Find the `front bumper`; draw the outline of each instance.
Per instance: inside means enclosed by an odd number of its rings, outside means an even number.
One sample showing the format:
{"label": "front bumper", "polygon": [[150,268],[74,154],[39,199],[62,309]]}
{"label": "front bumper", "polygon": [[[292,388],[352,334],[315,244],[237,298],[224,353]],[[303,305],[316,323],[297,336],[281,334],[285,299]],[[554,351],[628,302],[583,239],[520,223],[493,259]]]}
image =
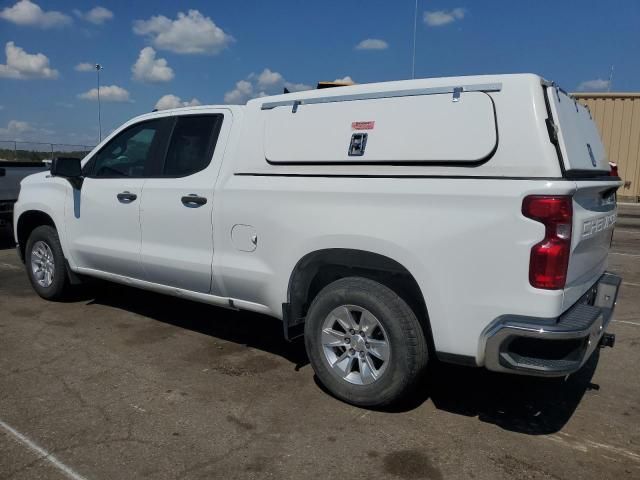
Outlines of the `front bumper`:
{"label": "front bumper", "polygon": [[580,369],[598,346],[612,316],[622,278],[610,273],[605,273],[587,293],[574,305],[558,318],[541,318],[512,315],[505,315],[497,318],[485,331],[483,336],[485,365],[489,370],[540,376],[565,376]]}

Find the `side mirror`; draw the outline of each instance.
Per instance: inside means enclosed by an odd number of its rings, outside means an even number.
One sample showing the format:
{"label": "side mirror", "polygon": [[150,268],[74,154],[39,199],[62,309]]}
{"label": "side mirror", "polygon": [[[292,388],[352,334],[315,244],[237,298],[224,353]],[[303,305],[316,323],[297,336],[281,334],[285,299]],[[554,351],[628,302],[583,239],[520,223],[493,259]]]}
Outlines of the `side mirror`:
{"label": "side mirror", "polygon": [[75,188],[79,189],[82,185],[82,168],[80,159],[69,157],[57,157],[52,160],[50,172],[52,176],[66,178],[71,184]]}

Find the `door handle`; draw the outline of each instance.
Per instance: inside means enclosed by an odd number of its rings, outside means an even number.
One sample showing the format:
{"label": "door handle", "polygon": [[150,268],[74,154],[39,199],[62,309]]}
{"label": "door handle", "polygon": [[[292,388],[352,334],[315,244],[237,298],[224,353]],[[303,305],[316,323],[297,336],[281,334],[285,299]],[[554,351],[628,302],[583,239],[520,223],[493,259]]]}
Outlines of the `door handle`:
{"label": "door handle", "polygon": [[207,202],[207,198],[199,196],[195,194],[190,194],[185,196],[180,199],[184,205],[189,208],[197,208],[206,204]]}
{"label": "door handle", "polygon": [[127,191],[121,193],[117,194],[117,199],[122,203],[127,204],[132,202],[136,200],[138,196]]}

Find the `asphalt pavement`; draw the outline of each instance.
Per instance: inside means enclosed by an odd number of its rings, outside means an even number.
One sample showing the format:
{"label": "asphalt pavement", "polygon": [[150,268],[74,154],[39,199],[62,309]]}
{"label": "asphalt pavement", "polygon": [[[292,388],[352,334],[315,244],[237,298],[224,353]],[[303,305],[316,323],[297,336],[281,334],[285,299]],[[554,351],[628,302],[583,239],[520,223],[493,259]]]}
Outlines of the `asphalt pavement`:
{"label": "asphalt pavement", "polygon": [[0,233],[0,478],[9,479],[195,479],[199,478],[354,479],[611,479],[640,479],[640,229],[617,228],[609,268],[624,277],[615,317],[609,329],[618,336],[615,348],[598,351],[582,370],[567,379],[541,379],[491,373],[483,370],[432,363],[427,381],[412,399],[392,410],[380,411],[355,408],[333,398],[317,384],[301,343],[284,342],[280,322],[257,314],[234,312],[98,281],[64,303],[45,302],[33,292],[7,232]]}

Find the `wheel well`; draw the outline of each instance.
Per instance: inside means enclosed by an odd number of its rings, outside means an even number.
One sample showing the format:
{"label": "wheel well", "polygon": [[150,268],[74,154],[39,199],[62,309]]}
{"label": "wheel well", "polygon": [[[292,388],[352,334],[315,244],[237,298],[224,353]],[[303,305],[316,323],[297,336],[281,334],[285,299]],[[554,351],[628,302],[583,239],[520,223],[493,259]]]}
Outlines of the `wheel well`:
{"label": "wheel well", "polygon": [[316,295],[327,285],[338,279],[351,276],[365,277],[385,285],[401,297],[412,309],[420,321],[430,346],[433,347],[431,331],[426,304],[422,293],[416,280],[406,268],[391,258],[371,252],[351,249],[325,249],[308,254],[299,261],[291,275],[288,291],[288,304],[284,305],[284,322],[285,334],[289,339],[299,335],[302,329],[308,309]]}
{"label": "wheel well", "polygon": [[22,261],[24,262],[26,243],[32,231],[39,226],[44,225],[48,225],[55,228],[55,224],[51,217],[45,213],[40,211],[33,210],[25,212],[19,217],[17,227],[17,238],[19,246],[19,250]]}

